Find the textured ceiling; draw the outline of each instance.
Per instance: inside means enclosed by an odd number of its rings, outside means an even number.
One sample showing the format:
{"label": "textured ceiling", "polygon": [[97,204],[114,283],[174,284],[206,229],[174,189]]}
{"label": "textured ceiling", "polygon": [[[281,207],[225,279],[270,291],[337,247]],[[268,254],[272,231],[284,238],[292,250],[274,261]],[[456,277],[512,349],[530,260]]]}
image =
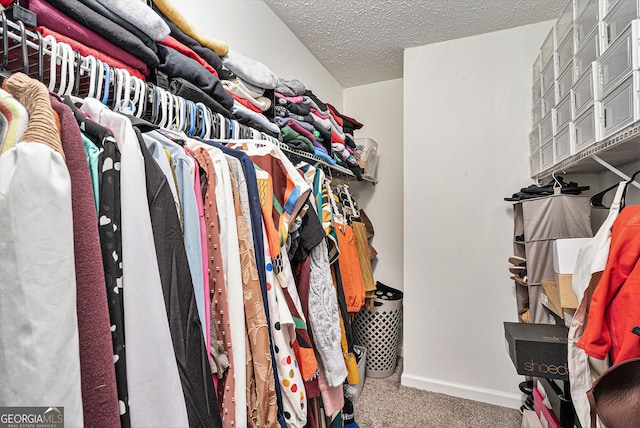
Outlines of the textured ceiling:
{"label": "textured ceiling", "polygon": [[267,4],[335,78],[342,86],[347,87],[402,77],[403,49],[544,21],[559,16],[565,1],[557,0],[324,0],[263,0]]}

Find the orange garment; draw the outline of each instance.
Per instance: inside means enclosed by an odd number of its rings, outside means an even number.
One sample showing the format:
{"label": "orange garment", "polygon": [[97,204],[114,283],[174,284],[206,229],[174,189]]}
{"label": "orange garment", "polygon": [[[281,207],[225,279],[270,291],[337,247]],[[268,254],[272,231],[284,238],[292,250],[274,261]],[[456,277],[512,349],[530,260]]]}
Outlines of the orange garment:
{"label": "orange garment", "polygon": [[359,261],[354,232],[351,226],[336,224],[336,234],[338,238],[338,246],[340,250],[340,255],[338,259],[345,297],[348,311],[354,313],[359,311],[365,302],[365,287]]}
{"label": "orange garment", "polygon": [[602,360],[611,352],[614,364],[630,359],[640,357],[640,338],[631,331],[636,326],[640,326],[640,267],[637,262],[640,258],[640,205],[627,206],[619,215],[613,224],[610,251],[606,267],[592,296],[586,327],[578,344],[590,356]]}

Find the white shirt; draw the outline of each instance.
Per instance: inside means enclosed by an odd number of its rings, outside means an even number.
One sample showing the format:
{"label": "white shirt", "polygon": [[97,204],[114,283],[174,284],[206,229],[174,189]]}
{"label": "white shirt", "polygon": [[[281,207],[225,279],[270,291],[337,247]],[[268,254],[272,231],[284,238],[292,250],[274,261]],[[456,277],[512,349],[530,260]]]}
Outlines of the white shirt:
{"label": "white shirt", "polygon": [[186,407],[170,333],[158,267],[147,199],[144,160],[136,134],[130,122],[125,116],[112,112],[97,100],[87,98],[82,108],[94,120],[112,131],[121,152],[121,208],[123,271],[127,377],[131,423],[135,427],[184,427],[189,425]]}

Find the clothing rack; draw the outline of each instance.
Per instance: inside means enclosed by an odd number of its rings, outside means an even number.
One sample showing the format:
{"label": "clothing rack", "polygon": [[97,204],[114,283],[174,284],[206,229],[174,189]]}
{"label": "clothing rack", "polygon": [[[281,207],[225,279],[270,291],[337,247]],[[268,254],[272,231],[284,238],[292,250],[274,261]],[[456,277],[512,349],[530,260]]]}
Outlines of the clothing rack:
{"label": "clothing rack", "polygon": [[[192,129],[186,129],[188,124],[203,123],[205,115],[218,126],[213,129],[216,133],[204,132],[208,139],[254,139],[270,141],[286,153],[303,159],[313,166],[332,170],[349,178],[356,177],[352,171],[339,165],[333,165],[313,154],[292,148],[277,138],[211,111],[208,107],[173,94],[149,82],[143,81],[130,75],[128,71],[107,65],[92,57],[85,57],[65,43],[52,42],[52,37],[43,38],[38,32],[26,29],[23,21],[9,19],[3,9],[0,13],[1,36],[2,41],[0,45],[1,65],[0,73],[5,77],[9,73],[20,71],[46,84],[48,80],[52,92],[59,82],[59,95],[63,94],[80,97],[93,96],[102,93],[102,104],[110,103],[114,110],[134,114],[162,127],[167,127],[171,130],[186,132],[189,136],[202,137],[203,133],[195,135]],[[162,105],[164,109],[161,115],[148,114],[147,109],[165,101],[170,105]],[[133,101],[130,97],[133,91],[135,103],[144,103],[144,107],[131,109],[127,105]],[[192,112],[186,112],[186,106],[192,106]],[[34,61],[37,66],[37,73],[32,66]],[[55,67],[55,73],[51,73],[51,67]],[[101,74],[95,76],[96,70]],[[94,77],[97,81],[91,82]]]}

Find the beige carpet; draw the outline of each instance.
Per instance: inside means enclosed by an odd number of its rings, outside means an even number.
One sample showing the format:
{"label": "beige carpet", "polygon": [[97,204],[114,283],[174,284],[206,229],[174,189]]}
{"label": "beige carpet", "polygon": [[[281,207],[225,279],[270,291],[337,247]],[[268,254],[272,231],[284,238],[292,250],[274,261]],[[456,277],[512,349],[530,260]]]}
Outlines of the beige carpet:
{"label": "beige carpet", "polygon": [[511,409],[406,387],[400,385],[400,376],[402,372],[402,359],[394,375],[384,379],[366,378],[364,388],[355,406],[355,422],[362,428],[393,428],[397,427],[428,428],[516,428],[521,427],[521,413],[517,410]]}

